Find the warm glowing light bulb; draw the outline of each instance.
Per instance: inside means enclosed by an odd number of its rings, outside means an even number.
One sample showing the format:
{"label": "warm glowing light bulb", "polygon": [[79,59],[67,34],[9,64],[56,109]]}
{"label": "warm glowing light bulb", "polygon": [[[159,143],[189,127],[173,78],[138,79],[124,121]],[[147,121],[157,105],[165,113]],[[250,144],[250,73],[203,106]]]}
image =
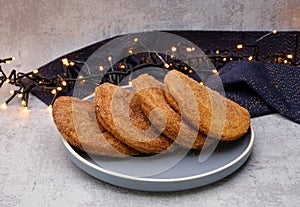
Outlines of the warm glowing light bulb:
{"label": "warm glowing light bulb", "polygon": [[187,72],[192,73],[194,71],[191,69]]}
{"label": "warm glowing light bulb", "polygon": [[40,71],[37,70],[34,70],[33,73],[36,74]]}
{"label": "warm glowing light bulb", "polygon": [[286,60],[284,60],[284,64],[287,64],[289,62]]}
{"label": "warm glowing light bulb", "polygon": [[62,60],[62,64],[65,66],[69,66],[69,62],[67,58],[63,58]]}
{"label": "warm glowing light bulb", "polygon": [[58,92],[56,91],[58,90],[54,89],[50,92],[54,95]]}
{"label": "warm glowing light bulb", "polygon": [[11,82],[10,81],[9,77],[8,80],[7,78],[5,82],[7,83]]}
{"label": "warm glowing light bulb", "polygon": [[186,49],[187,52],[191,52],[192,50],[192,48],[188,47]]}
{"label": "warm glowing light bulb", "polygon": [[14,55],[12,58],[12,61],[16,60],[15,59]]}
{"label": "warm glowing light bulb", "polygon": [[133,53],[133,50],[132,49],[128,49],[128,53],[131,54]]}
{"label": "warm glowing light bulb", "polygon": [[219,54],[221,52],[218,50],[216,50],[216,54]]}
{"label": "warm glowing light bulb", "polygon": [[1,108],[5,110],[6,108],[7,110],[7,104],[5,103],[4,102],[1,106]]}
{"label": "warm glowing light bulb", "polygon": [[14,90],[10,90],[10,94],[12,95],[16,92]]}
{"label": "warm glowing light bulb", "polygon": [[172,47],[171,50],[172,52],[176,52],[177,50],[177,48],[176,47]]}
{"label": "warm glowing light bulb", "polygon": [[77,77],[80,79],[83,79],[83,76],[81,75]]}
{"label": "warm glowing light bulb", "polygon": [[204,83],[202,82],[200,82],[200,85],[204,85]]}
{"label": "warm glowing light bulb", "polygon": [[216,74],[218,72],[215,68],[213,71],[212,69],[212,73]]}
{"label": "warm glowing light bulb", "polygon": [[26,106],[27,102],[24,100],[22,100],[21,104],[24,106]]}
{"label": "warm glowing light bulb", "polygon": [[195,47],[192,47],[191,50],[194,51],[195,49]]}
{"label": "warm glowing light bulb", "polygon": [[253,60],[253,56],[249,56],[248,59],[249,61]]}
{"label": "warm glowing light bulb", "polygon": [[112,61],[112,57],[110,55],[108,58],[108,61]]}
{"label": "warm glowing light bulb", "polygon": [[292,54],[288,54],[287,57],[287,58],[292,59],[293,57],[293,55]]}
{"label": "warm glowing light bulb", "polygon": [[223,59],[224,63],[227,59],[225,56]]}
{"label": "warm glowing light bulb", "polygon": [[165,62],[164,67],[168,69],[170,67],[168,63],[166,63]]}
{"label": "warm glowing light bulb", "polygon": [[74,66],[76,64],[73,62],[68,63],[71,65],[69,66]]}
{"label": "warm glowing light bulb", "polygon": [[272,30],[272,33],[275,34],[277,33],[277,30]]}
{"label": "warm glowing light bulb", "polygon": [[67,85],[67,82],[66,81],[62,81],[62,85],[65,86]]}
{"label": "warm glowing light bulb", "polygon": [[29,107],[25,106],[23,112],[26,114],[30,113],[29,112],[28,108]]}
{"label": "warm glowing light bulb", "polygon": [[120,67],[121,69],[125,69],[125,65],[123,64],[121,64]]}
{"label": "warm glowing light bulb", "polygon": [[135,43],[138,42],[138,38],[134,38],[134,41]]}
{"label": "warm glowing light bulb", "polygon": [[62,91],[62,87],[57,87],[57,91]]}
{"label": "warm glowing light bulb", "polygon": [[240,44],[238,46],[237,44],[237,49],[242,49],[244,47],[242,46],[244,45]]}
{"label": "warm glowing light bulb", "polygon": [[131,79],[128,83],[129,86],[132,86],[132,82]]}
{"label": "warm glowing light bulb", "polygon": [[48,111],[51,115],[53,107],[53,106],[50,104],[47,109],[48,109]]}
{"label": "warm glowing light bulb", "polygon": [[6,60],[5,62],[6,64],[10,64],[12,62],[10,60]]}
{"label": "warm glowing light bulb", "polygon": [[99,66],[99,70],[102,71],[104,71],[104,67],[103,66]]}
{"label": "warm glowing light bulb", "polygon": [[18,94],[18,97],[21,98],[23,97],[23,94]]}

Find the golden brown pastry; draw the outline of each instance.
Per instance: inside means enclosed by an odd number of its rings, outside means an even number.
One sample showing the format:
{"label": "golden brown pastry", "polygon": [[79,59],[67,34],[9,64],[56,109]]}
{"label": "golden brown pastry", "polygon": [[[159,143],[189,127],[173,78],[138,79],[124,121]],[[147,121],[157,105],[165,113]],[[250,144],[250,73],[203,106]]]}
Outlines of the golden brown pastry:
{"label": "golden brown pastry", "polygon": [[91,101],[84,100],[80,100],[75,98],[64,96],[60,96],[55,102],[53,106],[53,118],[57,128],[66,140],[72,145],[81,149],[82,150],[93,154],[110,156],[117,157],[123,157],[135,155],[141,154],[139,152],[131,148],[117,139],[108,132],[100,125],[98,125],[95,114],[94,103]]}
{"label": "golden brown pastry", "polygon": [[[198,128],[203,133],[227,141],[236,140],[247,132],[250,124],[250,115],[248,111],[236,103],[222,96],[217,92],[212,90],[205,86],[199,84],[199,83],[180,72],[172,69],[165,77],[164,82],[166,90],[170,95],[166,95],[169,103],[177,112],[181,113],[184,118],[196,128]],[[199,117],[196,117],[187,110],[182,110],[190,103],[181,95],[184,93],[183,89],[191,91],[197,103],[197,106]]]}
{"label": "golden brown pastry", "polygon": [[[181,146],[185,148],[192,149],[202,149],[207,137],[198,132],[198,130],[191,127],[185,121],[181,120],[181,116],[173,110],[167,101],[164,94],[164,88],[163,84],[158,81],[151,76],[144,74],[133,80],[132,84],[134,91],[137,95],[141,104],[142,109],[145,114],[151,121],[154,126],[161,130],[166,136],[175,141]],[[208,140],[207,139],[206,146],[212,141]]]}
{"label": "golden brown pastry", "polygon": [[142,111],[137,97],[135,97],[133,92],[109,83],[104,83],[96,88],[95,95],[95,108],[98,122],[117,138],[131,147],[143,153],[152,154],[164,152],[172,145],[172,141],[163,136],[152,127],[151,126],[149,121]]}

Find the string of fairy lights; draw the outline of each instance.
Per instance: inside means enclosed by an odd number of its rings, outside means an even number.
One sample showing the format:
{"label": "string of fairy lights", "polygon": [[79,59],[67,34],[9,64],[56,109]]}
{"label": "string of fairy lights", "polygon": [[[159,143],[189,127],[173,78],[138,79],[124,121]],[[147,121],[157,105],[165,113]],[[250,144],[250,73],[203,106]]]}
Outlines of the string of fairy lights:
{"label": "string of fairy lights", "polygon": [[[255,61],[253,60],[259,61],[259,43],[265,39],[271,36],[273,36],[277,34],[277,30],[272,30],[272,31],[260,37],[253,42],[255,43],[252,43],[238,44],[234,47],[239,51],[246,49],[250,49],[252,50],[251,54],[243,55],[238,55],[232,51],[226,49],[224,50],[209,51],[207,52],[206,53],[216,67],[218,69],[228,62],[238,60],[242,60],[247,59],[250,61]],[[295,62],[294,54],[285,54],[284,52],[278,51],[277,51],[273,58],[272,58],[270,62],[272,63],[283,64],[288,64],[296,66],[299,66],[299,61]]]}
{"label": "string of fairy lights", "polygon": [[[90,73],[81,73],[78,75],[81,69],[82,65],[87,63],[82,61],[72,60],[65,58],[61,58],[61,65],[64,70],[63,74],[58,74],[53,77],[46,77],[40,74],[38,70],[34,70],[26,73],[18,72],[14,69],[7,76],[5,71],[2,69],[1,64],[8,64],[16,59],[14,57],[2,59],[0,59],[0,88],[5,84],[12,84],[16,89],[10,91],[10,97],[1,105],[4,110],[15,97],[20,98],[22,104],[27,110],[30,91],[34,89],[39,89],[52,95],[52,99],[49,105],[50,108],[57,97],[66,92],[71,91],[77,81],[81,84],[89,83],[90,84],[98,85],[104,82],[109,82],[114,84],[118,84],[127,76],[137,70],[147,67],[152,66],[170,70],[174,69],[179,70],[186,74],[192,74],[195,72],[192,67],[189,66],[189,62],[196,60],[186,59],[183,61],[176,58],[174,55],[178,49],[176,46],[171,46],[170,49],[172,53],[168,55],[159,54],[156,52],[147,53],[147,55],[143,54],[135,54],[131,48],[128,49],[128,57],[114,64],[112,62],[112,57],[108,56],[107,58],[110,63],[110,67],[107,71],[103,66],[98,66],[99,74],[95,75],[91,75]],[[213,51],[210,50],[206,52],[206,55],[216,67],[210,70],[200,71],[210,74],[217,74],[220,67],[231,61],[248,59],[250,61],[259,60],[259,42],[268,37],[277,34],[277,30],[274,30],[260,37],[252,44],[237,44],[235,47],[237,51],[247,48],[252,50],[251,54],[243,55],[239,55],[233,51],[220,49]],[[274,56],[271,62],[273,63],[294,65],[295,66],[299,66],[299,62],[294,62],[294,54],[286,54],[278,51]],[[129,63],[128,59],[133,57],[140,59],[139,64],[135,65]],[[196,49],[193,47],[186,47],[186,52],[191,52]],[[135,37],[132,42],[136,44],[139,40]],[[127,84],[131,85],[131,78]],[[203,81],[199,82],[203,84]]]}
{"label": "string of fairy lights", "polygon": [[[2,104],[2,108],[6,108],[7,104],[13,99],[17,97],[21,99],[21,103],[27,110],[28,104],[29,95],[33,88],[39,88],[45,92],[53,94],[53,102],[59,92],[65,92],[69,90],[71,85],[76,81],[76,78],[72,77],[73,74],[69,73],[68,66],[74,66],[74,62],[70,62],[66,59],[62,59],[62,64],[65,69],[64,76],[56,75],[55,77],[49,78],[40,75],[38,70],[34,70],[30,72],[25,73],[21,72],[17,72],[14,68],[9,75],[5,73],[0,64],[0,89],[5,83],[10,84],[15,86],[16,90],[10,90],[10,97]],[[8,64],[15,59],[13,56],[12,58],[0,59],[0,63]]]}

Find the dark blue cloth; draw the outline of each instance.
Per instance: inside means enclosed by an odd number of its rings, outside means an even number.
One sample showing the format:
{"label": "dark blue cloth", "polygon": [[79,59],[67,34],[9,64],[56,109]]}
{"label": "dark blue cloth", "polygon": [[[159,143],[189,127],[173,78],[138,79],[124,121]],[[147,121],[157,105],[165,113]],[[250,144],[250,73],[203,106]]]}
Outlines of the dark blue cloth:
{"label": "dark blue cloth", "polygon": [[219,74],[224,86],[226,97],[238,103],[249,110],[252,117],[276,112],[295,122],[300,123],[300,67],[278,64],[273,64],[265,62],[251,61],[234,61],[228,63],[219,70]]}
{"label": "dark blue cloth", "polygon": [[[295,62],[299,62],[300,53],[299,46],[299,32],[278,32],[276,36],[272,36],[265,40],[260,42],[259,46],[260,50],[258,58],[262,61],[233,61],[228,63],[219,69],[219,73],[224,85],[225,92],[227,97],[248,109],[252,117],[273,113],[278,113],[295,122],[300,123],[300,96],[299,92],[300,72],[299,67],[267,63],[272,61],[279,50],[285,54],[294,54]],[[222,49],[227,49],[235,52],[240,55],[249,55],[248,49],[236,51],[236,45],[242,43],[253,43],[258,38],[268,32],[236,32],[214,31],[167,31],[183,37],[189,40],[201,48],[202,50],[207,52]],[[62,56],[39,68],[39,74],[49,78],[59,74],[63,76],[64,70],[61,63],[61,59],[66,57],[70,60],[86,61],[89,56],[100,47],[114,38],[101,41],[81,49]],[[31,92],[47,104],[50,104],[53,98],[52,94],[39,89],[34,88]],[[72,87],[69,92],[60,94],[61,95],[72,95]]]}

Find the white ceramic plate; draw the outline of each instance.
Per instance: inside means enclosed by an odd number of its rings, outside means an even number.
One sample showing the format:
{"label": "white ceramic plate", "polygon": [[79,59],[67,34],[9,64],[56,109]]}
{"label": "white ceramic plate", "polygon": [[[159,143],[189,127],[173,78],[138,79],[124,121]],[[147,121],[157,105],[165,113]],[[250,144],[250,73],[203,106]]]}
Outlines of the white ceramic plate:
{"label": "white ceramic plate", "polygon": [[[108,183],[118,186],[131,189],[147,191],[154,191],[158,192],[163,191],[176,191],[190,189],[203,186],[217,181],[231,174],[244,164],[250,155],[251,154],[254,142],[254,133],[252,125],[247,134],[238,140],[222,147],[219,147],[217,151],[211,154],[211,155],[205,162],[199,162],[198,156],[191,153],[187,154],[181,161],[171,168],[161,173],[152,176],[142,177],[131,176],[121,172],[117,172],[108,168],[107,162],[113,162],[117,165],[119,164],[125,166],[129,164],[134,167],[139,168],[139,163],[131,160],[123,159],[118,159],[103,157],[93,157],[93,159],[85,153],[72,147],[69,143],[62,138],[63,145],[66,149],[68,154],[73,162],[84,171],[97,178]],[[156,164],[164,164],[160,159],[155,160]],[[101,162],[105,163],[105,167],[101,166]]]}

